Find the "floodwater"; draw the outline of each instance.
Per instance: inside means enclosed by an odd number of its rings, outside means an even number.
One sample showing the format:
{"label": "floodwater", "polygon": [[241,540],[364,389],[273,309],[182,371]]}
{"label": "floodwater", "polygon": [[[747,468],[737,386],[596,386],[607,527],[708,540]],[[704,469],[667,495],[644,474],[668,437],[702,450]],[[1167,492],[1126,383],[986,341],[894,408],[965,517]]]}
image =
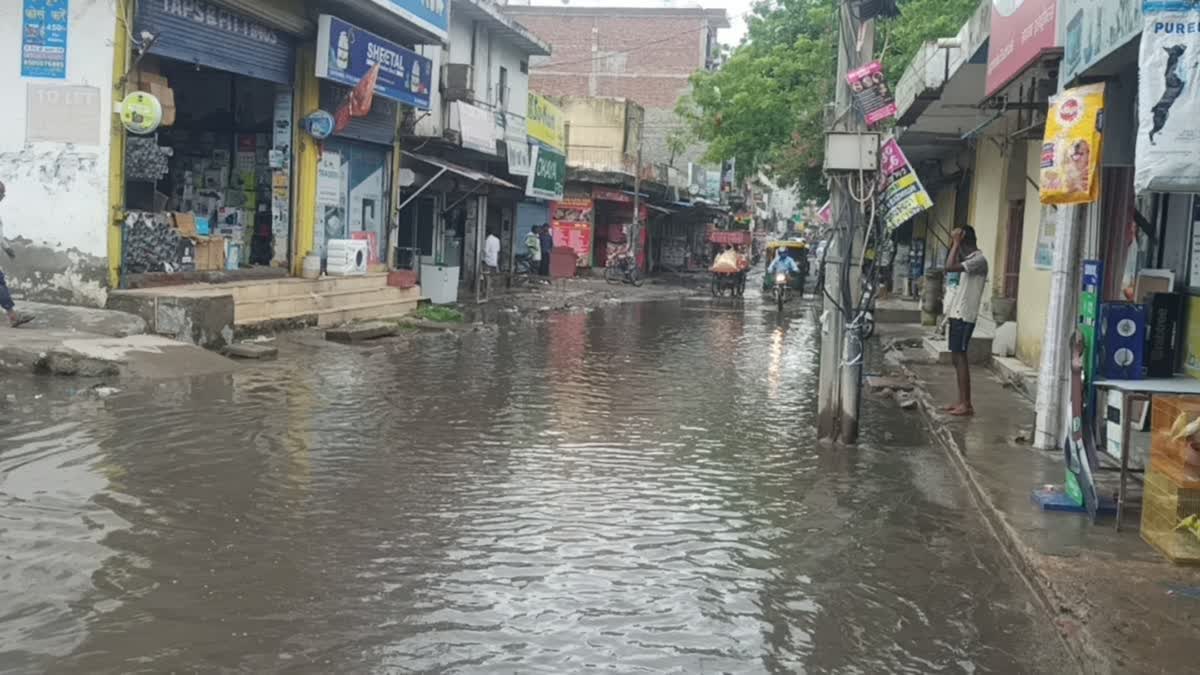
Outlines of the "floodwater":
{"label": "floodwater", "polygon": [[799,310],[783,319],[751,299],[624,305],[458,336],[434,335],[356,347],[293,340],[280,360],[228,376],[132,385],[103,399],[67,379],[11,382],[0,420],[0,673],[286,672],[291,673],[516,672],[1057,673],[1070,668],[1055,634],[985,528],[941,449],[931,446],[914,415],[869,401],[861,447],[841,450],[814,443],[817,327]]}

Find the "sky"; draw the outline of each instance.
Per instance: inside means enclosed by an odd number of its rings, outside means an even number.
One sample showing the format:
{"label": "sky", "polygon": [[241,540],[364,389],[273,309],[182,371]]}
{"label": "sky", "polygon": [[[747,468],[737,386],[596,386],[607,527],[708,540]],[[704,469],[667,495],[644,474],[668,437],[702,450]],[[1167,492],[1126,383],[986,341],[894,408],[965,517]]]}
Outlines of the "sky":
{"label": "sky", "polygon": [[540,6],[551,6],[567,4],[574,6],[643,7],[652,7],[670,5],[681,7],[700,6],[711,9],[724,7],[731,23],[731,28],[719,31],[718,38],[721,43],[734,46],[739,43],[746,30],[745,16],[751,9],[754,0],[676,0],[672,2],[668,0],[569,0],[565,2],[561,0],[507,0],[512,5],[529,4]]}

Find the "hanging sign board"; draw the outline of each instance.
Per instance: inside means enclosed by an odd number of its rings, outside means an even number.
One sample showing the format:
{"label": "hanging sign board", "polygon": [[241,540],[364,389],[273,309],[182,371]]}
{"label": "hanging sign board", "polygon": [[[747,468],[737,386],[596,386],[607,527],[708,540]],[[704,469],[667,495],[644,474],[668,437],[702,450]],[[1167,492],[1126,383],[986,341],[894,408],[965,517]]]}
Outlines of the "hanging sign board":
{"label": "hanging sign board", "polygon": [[882,66],[878,60],[847,73],[846,77],[857,103],[862,110],[867,124],[873,126],[880,122],[895,116],[897,112],[897,107],[885,79]]}
{"label": "hanging sign board", "polygon": [[64,79],[66,75],[69,15],[69,0],[24,0],[22,11],[22,28],[21,77]]}
{"label": "hanging sign board", "polygon": [[882,217],[884,221],[886,230],[890,232],[920,213],[932,207],[932,201],[895,139],[890,137],[880,147],[880,183],[879,187]]}
{"label": "hanging sign board", "polygon": [[163,117],[163,109],[160,101],[154,96],[146,92],[137,91],[130,94],[122,101],[120,117],[123,127],[131,133],[142,135],[152,133],[160,127]]}
{"label": "hanging sign board", "polygon": [[1138,121],[1134,182],[1136,192],[1200,192],[1200,164],[1195,160],[1200,154],[1200,126],[1196,122],[1200,112],[1200,4],[1182,0],[1149,0],[1143,4],[1144,27],[1142,33],[1139,62]]}
{"label": "hanging sign board", "polygon": [[320,15],[318,25],[316,64],[316,76],[351,87],[356,85],[378,65],[379,70],[374,89],[374,94],[423,110],[429,110],[432,74],[432,60],[333,16]]}
{"label": "hanging sign board", "polygon": [[546,147],[562,150],[564,143],[564,116],[561,110],[545,98],[537,94],[529,93],[528,97],[527,126],[527,132],[530,139]]}
{"label": "hanging sign board", "polygon": [[529,176],[531,167],[531,153],[530,144],[526,141],[517,142],[510,140],[505,142],[507,164],[509,173],[513,175],[522,176]]}
{"label": "hanging sign board", "polygon": [[1041,155],[1040,194],[1042,204],[1077,204],[1094,202],[1097,196],[1098,183],[1096,176],[1101,155],[1102,130],[1104,99],[1104,84],[1092,84],[1065,90],[1051,98]]}
{"label": "hanging sign board", "polygon": [[566,180],[566,159],[564,155],[539,146],[533,146],[531,153],[531,164],[532,168],[526,186],[526,195],[542,199],[555,201],[563,199],[563,193]]}

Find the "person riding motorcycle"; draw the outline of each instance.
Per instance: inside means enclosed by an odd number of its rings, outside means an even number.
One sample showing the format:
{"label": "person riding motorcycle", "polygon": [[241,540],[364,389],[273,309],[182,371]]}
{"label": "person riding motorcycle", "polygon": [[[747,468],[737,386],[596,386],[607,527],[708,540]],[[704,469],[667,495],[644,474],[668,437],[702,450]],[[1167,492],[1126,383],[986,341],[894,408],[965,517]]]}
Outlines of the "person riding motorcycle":
{"label": "person riding motorcycle", "polygon": [[779,272],[784,272],[790,276],[799,273],[799,268],[796,262],[791,257],[786,248],[781,248],[777,256],[768,269],[768,274],[774,275]]}

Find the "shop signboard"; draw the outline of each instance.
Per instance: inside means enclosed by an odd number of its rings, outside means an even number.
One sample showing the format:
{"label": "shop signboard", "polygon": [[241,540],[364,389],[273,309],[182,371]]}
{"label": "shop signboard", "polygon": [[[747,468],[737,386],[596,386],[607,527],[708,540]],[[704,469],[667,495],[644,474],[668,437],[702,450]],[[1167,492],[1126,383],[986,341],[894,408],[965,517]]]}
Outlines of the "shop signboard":
{"label": "shop signboard", "polygon": [[138,3],[134,31],[136,35],[145,30],[155,36],[148,49],[148,53],[290,86],[295,76],[294,65],[295,41],[291,36],[216,3],[205,0],[144,0]]}
{"label": "shop signboard", "polygon": [[528,137],[540,145],[560,151],[564,150],[564,115],[560,109],[544,97],[530,92],[528,96],[527,123]]}
{"label": "shop signboard", "polygon": [[1200,114],[1200,61],[1196,58],[1200,50],[1200,4],[1185,0],[1148,0],[1144,5],[1144,28],[1141,39],[1139,62],[1138,121],[1134,185],[1136,191],[1200,193],[1200,165],[1195,161],[1200,152],[1200,133],[1196,121]]}
{"label": "shop signboard", "polygon": [[316,76],[347,86],[353,87],[369,74],[374,66],[380,66],[375,86],[375,94],[423,110],[429,110],[432,84],[432,60],[331,15],[321,15],[319,19],[316,56]]}
{"label": "shop signboard", "polygon": [[462,101],[456,101],[451,104],[450,125],[451,130],[459,132],[461,147],[492,155],[497,153],[496,143],[495,124],[494,118],[489,111]]}
{"label": "shop signboard", "polygon": [[368,2],[384,8],[436,36],[444,43],[447,39],[448,33],[450,0],[368,0]]}
{"label": "shop signboard", "polygon": [[505,142],[506,156],[509,174],[520,176],[529,176],[531,167],[531,149],[530,144],[526,141],[515,141],[509,140]]}
{"label": "shop signboard", "polygon": [[895,139],[890,137],[881,147],[881,173],[879,191],[881,202],[881,211],[886,230],[890,232],[920,213],[932,207],[932,201]]}
{"label": "shop signboard", "polygon": [[555,202],[551,207],[551,228],[555,248],[564,247],[574,250],[581,265],[586,265],[590,261],[592,244],[592,232],[594,219],[593,200],[587,197],[573,195]]}
{"label": "shop signboard", "polygon": [[1142,30],[1142,0],[1062,0],[1061,17],[1059,21],[1060,43],[1064,49],[1061,78],[1064,83],[1069,83],[1115,50],[1137,37]]}
{"label": "shop signboard", "polygon": [[619,189],[601,186],[593,186],[592,193],[593,199],[600,201],[608,201],[622,203],[632,203],[633,199],[632,196]]}
{"label": "shop signboard", "polygon": [[525,195],[553,201],[562,200],[566,176],[566,159],[564,155],[539,146],[532,146],[531,163],[532,169],[528,178]]}
{"label": "shop signboard", "polygon": [[1054,48],[1057,43],[1056,20],[1057,0],[992,0],[988,54],[985,90],[988,96],[995,94],[1035,61],[1046,51]]}
{"label": "shop signboard", "polygon": [[718,170],[707,170],[705,177],[705,185],[704,196],[712,200],[718,200],[721,192],[721,172]]}
{"label": "shop signboard", "polygon": [[21,77],[66,79],[69,15],[69,0],[24,0],[22,11],[22,30]]}

